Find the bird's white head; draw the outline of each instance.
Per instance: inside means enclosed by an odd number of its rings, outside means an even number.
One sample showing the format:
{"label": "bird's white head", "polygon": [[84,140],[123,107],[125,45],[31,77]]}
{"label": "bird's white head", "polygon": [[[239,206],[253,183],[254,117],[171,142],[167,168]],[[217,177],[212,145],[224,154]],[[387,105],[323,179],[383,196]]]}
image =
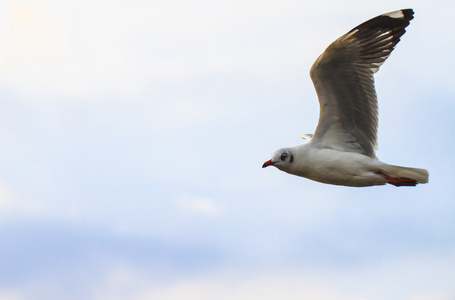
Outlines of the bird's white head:
{"label": "bird's white head", "polygon": [[274,166],[281,170],[285,171],[291,168],[294,161],[294,156],[293,151],[289,148],[282,148],[273,152],[272,155],[271,159],[265,162],[262,167],[263,168],[270,166]]}

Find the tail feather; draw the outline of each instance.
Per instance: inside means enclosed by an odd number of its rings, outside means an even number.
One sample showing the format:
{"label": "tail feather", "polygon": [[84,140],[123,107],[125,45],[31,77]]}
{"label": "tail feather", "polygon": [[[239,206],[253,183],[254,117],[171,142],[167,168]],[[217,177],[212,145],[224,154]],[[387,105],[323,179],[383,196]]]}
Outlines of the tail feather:
{"label": "tail feather", "polygon": [[419,168],[404,167],[400,166],[392,165],[385,165],[382,171],[384,174],[394,178],[403,178],[415,180],[418,183],[428,183],[429,179],[429,174],[428,170]]}

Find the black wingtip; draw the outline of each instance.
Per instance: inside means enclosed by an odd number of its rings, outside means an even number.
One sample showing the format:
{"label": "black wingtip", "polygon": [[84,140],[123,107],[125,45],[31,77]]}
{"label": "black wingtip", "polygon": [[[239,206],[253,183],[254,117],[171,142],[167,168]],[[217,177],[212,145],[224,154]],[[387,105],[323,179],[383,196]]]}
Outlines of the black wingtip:
{"label": "black wingtip", "polygon": [[[407,22],[409,25],[409,23],[414,17],[414,13],[413,9],[409,8],[407,9],[403,9],[387,13],[382,15],[393,19],[401,20],[401,22]],[[401,12],[401,16],[400,14]]]}
{"label": "black wingtip", "polygon": [[403,13],[404,17],[404,19],[409,21],[413,19],[414,17],[414,13],[413,9],[409,8],[407,9],[402,9],[401,12]]}
{"label": "black wingtip", "polygon": [[[400,31],[407,27],[412,19],[414,18],[414,13],[413,9],[409,8],[407,9],[403,9],[385,13],[369,20],[359,25],[351,30],[351,32],[357,30],[362,29],[375,28],[373,29],[380,28],[389,28],[393,30]],[[405,32],[403,31],[400,35],[401,35]]]}

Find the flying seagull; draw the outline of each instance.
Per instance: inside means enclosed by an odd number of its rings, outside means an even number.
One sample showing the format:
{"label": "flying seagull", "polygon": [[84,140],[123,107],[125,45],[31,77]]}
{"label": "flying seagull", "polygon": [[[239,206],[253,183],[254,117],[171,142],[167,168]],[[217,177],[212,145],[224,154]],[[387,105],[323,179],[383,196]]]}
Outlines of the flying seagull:
{"label": "flying seagull", "polygon": [[273,166],[285,172],[323,183],[358,187],[389,184],[397,186],[414,186],[419,183],[428,183],[429,172],[425,169],[413,168],[390,165],[380,161],[375,154],[377,147],[378,108],[373,75],[389,56],[412,19],[414,13],[412,9],[403,9],[380,15],[359,25],[333,42],[316,60],[310,70],[310,75],[318,95],[320,106],[319,122],[313,135],[307,134],[301,137],[310,141],[304,144],[280,149],[273,152],[271,159],[265,162],[262,167]]}

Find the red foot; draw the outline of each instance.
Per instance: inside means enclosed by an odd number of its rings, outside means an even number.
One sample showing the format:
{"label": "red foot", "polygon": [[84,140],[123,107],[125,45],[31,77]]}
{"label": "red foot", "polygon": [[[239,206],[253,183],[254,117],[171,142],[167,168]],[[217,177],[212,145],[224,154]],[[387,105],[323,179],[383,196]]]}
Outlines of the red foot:
{"label": "red foot", "polygon": [[397,187],[400,186],[415,186],[417,185],[417,181],[413,179],[401,177],[396,178],[392,177],[389,176],[381,172],[377,172],[377,174],[378,174],[390,181],[388,183],[393,185]]}

